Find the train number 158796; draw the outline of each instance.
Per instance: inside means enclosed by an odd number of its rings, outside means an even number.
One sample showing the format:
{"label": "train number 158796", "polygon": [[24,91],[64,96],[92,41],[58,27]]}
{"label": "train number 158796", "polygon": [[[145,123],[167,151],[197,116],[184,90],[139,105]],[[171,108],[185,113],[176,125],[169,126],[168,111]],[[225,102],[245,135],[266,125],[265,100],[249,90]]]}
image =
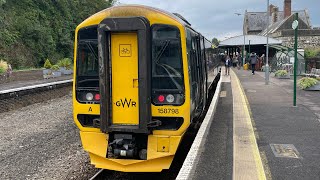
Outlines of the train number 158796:
{"label": "train number 158796", "polygon": [[158,113],[163,114],[179,114],[179,109],[164,108],[158,108]]}

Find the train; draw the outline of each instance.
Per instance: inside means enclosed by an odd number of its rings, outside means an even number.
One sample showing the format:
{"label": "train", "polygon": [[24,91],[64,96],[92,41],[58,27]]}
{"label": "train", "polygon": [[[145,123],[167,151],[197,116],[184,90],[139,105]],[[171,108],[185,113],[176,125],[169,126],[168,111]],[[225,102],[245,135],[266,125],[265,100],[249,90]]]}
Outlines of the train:
{"label": "train", "polygon": [[184,17],[177,13],[170,13],[156,8],[140,5],[122,5],[108,8],[92,15],[78,25],[75,31],[74,53],[73,118],[79,130],[83,148],[89,155],[92,164],[97,168],[126,172],[160,172],[165,169],[169,169],[181,141],[188,128],[198,120],[208,103],[209,92],[219,74],[219,66],[220,60],[217,52],[212,46],[211,42],[193,28]]}

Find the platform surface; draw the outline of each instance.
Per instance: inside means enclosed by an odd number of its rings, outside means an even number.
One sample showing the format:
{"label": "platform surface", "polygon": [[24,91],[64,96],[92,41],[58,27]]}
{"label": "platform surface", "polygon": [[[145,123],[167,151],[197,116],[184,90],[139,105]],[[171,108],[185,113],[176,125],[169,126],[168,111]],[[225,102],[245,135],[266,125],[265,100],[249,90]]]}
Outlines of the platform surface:
{"label": "platform surface", "polygon": [[[293,108],[293,79],[276,79],[271,73],[269,85],[265,85],[264,72],[258,72],[253,76],[250,71],[233,69],[230,75],[224,75],[224,69],[222,69],[222,77],[221,90],[218,103],[215,114],[212,117],[212,122],[204,144],[199,150],[200,154],[198,162],[194,167],[194,172],[191,178],[194,179],[298,179],[320,179],[320,91],[304,91],[297,88],[297,106]],[[250,125],[253,129],[250,133]]]}

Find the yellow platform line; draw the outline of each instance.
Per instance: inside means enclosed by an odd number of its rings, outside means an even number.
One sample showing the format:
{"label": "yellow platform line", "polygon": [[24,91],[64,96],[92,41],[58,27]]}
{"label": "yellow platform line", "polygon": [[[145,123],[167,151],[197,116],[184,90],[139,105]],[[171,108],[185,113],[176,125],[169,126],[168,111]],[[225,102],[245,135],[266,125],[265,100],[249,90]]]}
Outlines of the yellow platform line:
{"label": "yellow platform line", "polygon": [[260,155],[255,136],[249,111],[248,104],[244,91],[236,74],[230,69],[232,91],[233,97],[233,180],[249,180],[254,179],[265,180],[266,176]]}

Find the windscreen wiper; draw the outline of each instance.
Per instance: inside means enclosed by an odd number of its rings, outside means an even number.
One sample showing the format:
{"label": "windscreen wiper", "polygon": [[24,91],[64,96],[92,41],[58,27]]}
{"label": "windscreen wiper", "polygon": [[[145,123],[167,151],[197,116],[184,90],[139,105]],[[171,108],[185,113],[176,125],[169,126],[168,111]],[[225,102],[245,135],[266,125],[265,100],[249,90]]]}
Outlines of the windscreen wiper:
{"label": "windscreen wiper", "polygon": [[97,41],[95,40],[91,40],[87,39],[89,40],[80,40],[80,43],[83,42],[85,43],[87,47],[94,56],[96,61],[97,59],[98,61],[98,57],[94,50],[93,46],[92,48],[92,43],[97,43]]}
{"label": "windscreen wiper", "polygon": [[170,40],[166,40],[164,45],[162,47],[160,51],[155,60],[155,63],[159,65],[159,61],[162,55],[170,43]]}

